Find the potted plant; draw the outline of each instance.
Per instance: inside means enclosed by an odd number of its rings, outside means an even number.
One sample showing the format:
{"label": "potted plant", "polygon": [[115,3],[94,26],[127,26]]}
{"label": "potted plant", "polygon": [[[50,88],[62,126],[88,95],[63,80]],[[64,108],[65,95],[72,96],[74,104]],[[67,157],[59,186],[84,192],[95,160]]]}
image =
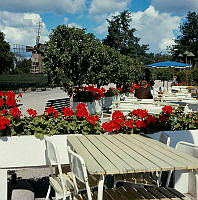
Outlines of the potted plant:
{"label": "potted plant", "polygon": [[92,85],[90,85],[86,87],[76,87],[74,88],[73,103],[73,109],[75,110],[77,105],[82,102],[86,104],[89,112],[89,114],[101,113],[102,111],[102,99],[104,96],[105,89],[103,88],[99,89]]}
{"label": "potted plant", "polygon": [[107,90],[106,91],[104,94],[103,105],[103,106],[105,109],[109,109],[113,102],[116,101],[120,101],[120,96],[119,96],[121,91],[123,90],[121,88],[117,88],[111,87]]}

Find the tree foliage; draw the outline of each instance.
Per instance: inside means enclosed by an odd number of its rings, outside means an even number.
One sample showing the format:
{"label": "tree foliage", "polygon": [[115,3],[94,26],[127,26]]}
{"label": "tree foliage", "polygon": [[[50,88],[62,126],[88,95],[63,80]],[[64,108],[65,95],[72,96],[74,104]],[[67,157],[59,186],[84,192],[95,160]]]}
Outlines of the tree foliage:
{"label": "tree foliage", "polygon": [[[180,24],[180,34],[175,41],[176,45],[174,45],[171,49],[172,54],[175,59],[179,59],[178,55],[181,54],[182,54],[186,51],[191,52],[195,55],[193,58],[190,59],[194,60],[194,63],[198,63],[198,14],[195,12],[189,12],[187,15],[187,16],[182,24]],[[183,55],[183,60],[185,63],[186,59],[186,55]]]}
{"label": "tree foliage", "polygon": [[3,32],[0,31],[0,74],[2,74],[4,72],[10,72],[13,68],[14,57],[13,53],[10,52],[10,47],[9,43],[5,41],[5,37]]}
{"label": "tree foliage", "polygon": [[132,21],[131,14],[129,11],[124,11],[119,14],[112,17],[112,19],[107,19],[108,24],[109,24],[107,37],[104,39],[103,43],[119,51],[121,54],[129,56],[133,58],[137,58],[141,60],[147,56],[146,51],[147,49],[148,51],[148,45],[141,45],[139,44],[140,38],[136,37],[133,33],[137,30],[133,28],[130,28],[130,22]]}
{"label": "tree foliage", "polygon": [[74,86],[79,86],[83,84],[89,83],[89,71],[96,71],[97,66],[96,64],[95,57],[96,55],[95,50],[100,44],[100,40],[96,39],[94,35],[90,33],[85,33],[85,29],[81,29],[73,27],[69,27],[65,25],[61,25],[56,27],[50,35],[50,40],[46,44],[46,48],[44,53],[45,69],[48,76],[49,82],[53,84],[62,84],[67,91]]}
{"label": "tree foliage", "polygon": [[142,71],[142,65],[137,61],[127,56],[120,54],[120,52],[106,45],[103,45],[93,34],[85,33],[84,29],[73,28],[62,25],[54,29],[50,36],[50,40],[46,43],[46,47],[44,51],[45,60],[45,70],[48,77],[49,82],[53,84],[62,84],[67,92],[72,93],[72,86],[81,86],[84,84],[94,84],[98,86],[98,87],[110,83],[115,83],[119,85],[123,85],[136,80],[140,77],[144,75]]}
{"label": "tree foliage", "polygon": [[31,59],[24,59],[16,61],[16,64],[15,68],[14,73],[19,73],[21,74],[26,73],[30,73],[30,71],[32,63]]}

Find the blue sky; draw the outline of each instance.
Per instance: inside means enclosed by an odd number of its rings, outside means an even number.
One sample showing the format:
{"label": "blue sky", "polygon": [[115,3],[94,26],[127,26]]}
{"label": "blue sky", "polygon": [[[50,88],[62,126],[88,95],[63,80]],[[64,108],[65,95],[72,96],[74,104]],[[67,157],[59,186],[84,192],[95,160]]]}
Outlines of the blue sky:
{"label": "blue sky", "polygon": [[173,39],[175,38],[178,31],[179,24],[181,23],[183,18],[187,15],[188,11],[193,11],[198,12],[198,0],[119,0],[40,0],[0,0],[1,5],[0,10],[0,31],[4,32],[7,40],[11,45],[16,44],[31,45],[35,44],[36,31],[38,26],[38,22],[41,21],[42,25],[41,34],[41,42],[43,43],[49,39],[49,35],[52,29],[59,25],[64,24],[81,28],[86,28],[88,32],[94,33],[98,38],[102,39],[106,37],[108,24],[107,24],[106,19],[111,17],[124,10],[130,10],[132,17],[131,27],[136,29],[135,35],[142,39],[139,41],[143,44],[148,44],[150,48],[150,52],[166,52],[166,47],[174,43]]}

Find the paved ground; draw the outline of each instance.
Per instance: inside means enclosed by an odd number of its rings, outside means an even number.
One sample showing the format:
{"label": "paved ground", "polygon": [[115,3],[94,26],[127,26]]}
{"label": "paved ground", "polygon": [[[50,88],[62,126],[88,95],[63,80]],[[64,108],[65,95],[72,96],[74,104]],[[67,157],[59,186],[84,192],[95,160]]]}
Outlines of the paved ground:
{"label": "paved ground", "polygon": [[37,110],[38,115],[43,114],[47,100],[53,99],[64,98],[68,97],[68,96],[59,86],[58,88],[50,89],[45,90],[47,91],[37,92],[27,92],[23,93],[23,98],[22,96],[20,103],[23,105],[19,107],[21,108],[22,114],[23,114],[27,115],[26,110],[30,108]]}

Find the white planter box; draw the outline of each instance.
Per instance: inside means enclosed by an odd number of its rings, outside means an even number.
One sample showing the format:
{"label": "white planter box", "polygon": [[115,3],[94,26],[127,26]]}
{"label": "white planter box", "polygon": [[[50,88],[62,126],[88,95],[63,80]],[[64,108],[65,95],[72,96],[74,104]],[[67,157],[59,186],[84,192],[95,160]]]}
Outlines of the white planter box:
{"label": "white planter box", "polygon": [[[174,188],[182,193],[189,193],[196,198],[197,194],[196,184],[198,184],[198,183],[195,184],[196,179],[195,178],[195,173],[189,172],[185,170],[180,170],[182,171],[175,171],[174,180]],[[198,129],[194,130],[189,130],[171,131],[162,131],[170,136],[170,146],[175,148],[177,142],[182,141],[188,142],[194,144],[198,146]],[[148,135],[151,137],[155,139],[159,140],[159,135],[160,137],[161,132],[159,132],[154,134]]]}
{"label": "white planter box", "polygon": [[73,104],[72,109],[75,110],[76,110],[76,106],[80,103],[82,103],[86,104],[89,114],[93,115],[91,114],[101,113],[102,111],[102,100],[97,100],[93,102],[73,102]]}
{"label": "white planter box", "polygon": [[[8,168],[27,167],[42,166],[46,166],[47,162],[46,161],[46,152],[45,143],[44,139],[38,139],[34,136],[14,136],[10,137],[0,137],[0,168]],[[52,141],[55,143],[61,156],[61,163],[64,164],[69,164],[69,162],[67,150],[67,135],[53,135],[55,136],[51,136]]]}
{"label": "white planter box", "polygon": [[111,105],[112,105],[114,101],[119,101],[120,103],[120,95],[116,96],[110,97],[104,97],[103,100],[103,106],[102,107],[106,109],[109,109]]}

